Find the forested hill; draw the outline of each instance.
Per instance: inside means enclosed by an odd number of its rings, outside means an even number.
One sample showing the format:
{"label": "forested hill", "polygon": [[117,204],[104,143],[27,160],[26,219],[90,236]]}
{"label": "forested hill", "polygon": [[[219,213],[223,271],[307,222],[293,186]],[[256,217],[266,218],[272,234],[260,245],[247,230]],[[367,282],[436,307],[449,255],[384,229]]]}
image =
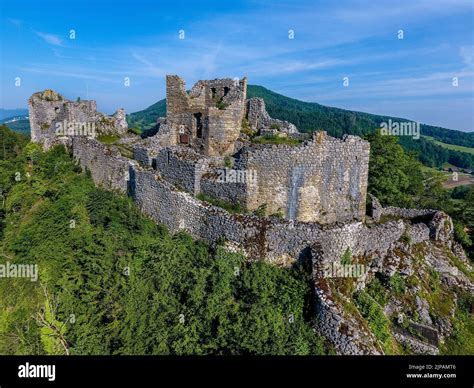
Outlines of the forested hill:
{"label": "forested hill", "polygon": [[[380,127],[380,123],[390,120],[399,122],[410,121],[406,119],[376,115],[325,106],[317,103],[305,102],[284,96],[257,85],[248,85],[247,97],[262,97],[265,101],[267,110],[272,117],[293,122],[302,132],[310,132],[316,130],[324,130],[333,136],[340,137],[345,134],[364,136]],[[428,166],[440,166],[446,162],[465,168],[474,168],[474,156],[467,153],[445,148],[427,138],[422,138],[415,140],[409,137],[401,137],[400,142],[405,149],[417,153],[421,161]],[[422,135],[431,137],[440,142],[468,147],[474,147],[474,133],[470,133],[427,125],[421,125],[421,131]],[[149,128],[155,124],[158,117],[166,115],[166,104],[164,98],[144,110],[130,114],[128,118],[130,126],[144,129]]]}
{"label": "forested hill", "polygon": [[[322,105],[317,103],[300,101],[271,91],[261,86],[253,85],[249,85],[247,94],[247,98],[260,97],[264,99],[266,104],[267,110],[271,116],[293,122],[302,132],[308,132],[316,130],[323,129],[333,136],[341,137],[344,134],[351,134],[363,136],[380,127],[380,122],[386,122],[390,119],[394,121],[402,122],[409,121],[408,119],[377,115],[366,113],[346,110]],[[422,124],[421,129],[423,135],[434,137],[438,140],[446,143],[459,145],[469,147],[474,147],[474,133],[470,133]]]}

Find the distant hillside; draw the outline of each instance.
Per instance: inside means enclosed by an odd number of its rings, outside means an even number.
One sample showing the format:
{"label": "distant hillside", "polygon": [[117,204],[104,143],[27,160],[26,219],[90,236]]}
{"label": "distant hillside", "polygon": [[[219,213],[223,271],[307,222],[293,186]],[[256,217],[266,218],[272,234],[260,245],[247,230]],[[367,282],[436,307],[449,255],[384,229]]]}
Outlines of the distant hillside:
{"label": "distant hillside", "polygon": [[19,109],[0,109],[0,124],[4,124],[8,126],[12,131],[20,132],[25,134],[29,134],[30,130],[29,122],[28,117],[28,110],[21,108]]}
{"label": "distant hillside", "polygon": [[3,124],[7,126],[12,130],[16,132],[22,133],[28,135],[30,134],[30,128],[29,119],[27,118],[22,118],[25,116],[19,116],[21,117],[7,118],[3,120],[0,120],[0,124]]}
{"label": "distant hillside", "polygon": [[[317,130],[326,130],[331,136],[340,137],[345,134],[364,136],[380,127],[380,123],[389,120],[403,122],[411,120],[346,110],[298,100],[284,96],[257,85],[248,85],[247,97],[262,97],[265,101],[267,110],[272,117],[293,122],[302,132],[311,132]],[[474,133],[470,133],[422,124],[421,132],[425,137],[415,140],[409,137],[401,137],[400,142],[406,150],[415,152],[423,163],[429,166],[440,167],[443,163],[448,162],[459,167],[468,168],[474,168],[474,155],[454,149],[455,147],[443,147],[435,142],[437,141],[448,144],[472,148],[474,147]],[[144,110],[130,114],[127,118],[130,126],[145,129],[152,127],[156,122],[157,117],[166,116],[166,103],[164,98]]]}
{"label": "distant hillside", "polygon": [[162,117],[166,115],[166,99],[163,99],[143,110],[127,115],[127,122],[131,128],[135,127],[139,128],[143,130],[148,129],[156,124],[157,117]]}
{"label": "distant hillside", "polygon": [[[319,129],[324,129],[333,136],[339,137],[345,134],[354,134],[362,136],[380,127],[380,122],[386,122],[389,120],[402,122],[409,121],[408,119],[385,116],[347,110],[321,105],[317,103],[305,102],[290,98],[271,91],[261,86],[250,85],[247,92],[248,98],[255,97],[260,97],[264,99],[266,104],[267,110],[272,116],[292,122],[303,132],[310,132]],[[467,147],[474,147],[474,133],[470,133],[422,124],[420,129],[424,135],[431,136],[437,140],[445,143],[454,144]]]}
{"label": "distant hillside", "polygon": [[0,109],[0,120],[4,120],[4,119],[13,117],[18,116],[27,116],[28,114],[28,110],[24,108],[20,108],[18,109]]}

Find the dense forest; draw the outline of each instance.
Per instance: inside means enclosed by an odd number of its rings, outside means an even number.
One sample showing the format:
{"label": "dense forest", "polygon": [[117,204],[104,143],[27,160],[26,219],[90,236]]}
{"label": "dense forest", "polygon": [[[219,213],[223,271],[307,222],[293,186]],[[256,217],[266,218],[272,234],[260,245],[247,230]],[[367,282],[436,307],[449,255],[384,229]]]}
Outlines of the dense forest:
{"label": "dense forest", "polygon": [[[271,91],[261,86],[249,85],[247,91],[247,98],[258,97],[264,98],[267,110],[272,117],[293,122],[302,132],[311,132],[317,130],[325,130],[332,136],[341,137],[345,134],[357,135],[362,137],[371,133],[380,127],[380,123],[389,121],[406,122],[406,119],[383,116],[366,113],[350,111],[292,99]],[[469,168],[474,169],[474,155],[454,150],[450,150],[434,143],[425,137],[417,139],[407,136],[400,136],[400,143],[406,151],[413,152],[422,163],[430,167],[441,167],[443,163],[449,163],[462,168]],[[421,124],[420,128],[422,136],[430,136],[441,142],[468,147],[474,147],[474,133],[469,133]],[[161,100],[142,111],[130,114],[127,118],[130,126],[144,129],[148,129],[154,125],[158,117],[166,116],[166,105],[165,100]]]}

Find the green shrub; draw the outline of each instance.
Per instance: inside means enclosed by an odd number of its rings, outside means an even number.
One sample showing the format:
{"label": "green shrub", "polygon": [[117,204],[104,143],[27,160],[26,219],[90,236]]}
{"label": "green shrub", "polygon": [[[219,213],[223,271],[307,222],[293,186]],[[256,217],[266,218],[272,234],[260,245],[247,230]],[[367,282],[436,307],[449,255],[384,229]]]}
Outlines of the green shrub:
{"label": "green shrub", "polygon": [[224,166],[227,168],[232,168],[234,163],[233,162],[233,158],[232,158],[229,156],[225,156],[224,159]]}
{"label": "green shrub", "polygon": [[375,278],[367,285],[367,291],[372,298],[383,307],[386,305],[390,297],[388,291],[377,277],[373,277]]}
{"label": "green shrub", "polygon": [[340,262],[343,265],[348,265],[352,263],[352,253],[350,248],[348,247],[347,247],[344,253],[341,257]]}
{"label": "green shrub", "polygon": [[381,343],[386,353],[389,353],[392,345],[392,339],[389,327],[390,327],[390,322],[385,316],[382,308],[366,291],[362,290],[355,294],[355,300],[358,308],[362,316],[366,319],[371,330],[375,336]]}
{"label": "green shrub", "polygon": [[220,100],[216,102],[216,107],[221,110],[222,110],[226,109],[229,105],[228,103],[224,102],[221,100]]}
{"label": "green shrub", "polygon": [[142,134],[142,130],[140,128],[136,127],[129,127],[128,132],[138,135],[141,135]]}
{"label": "green shrub", "polygon": [[412,244],[412,240],[410,235],[405,231],[402,236],[401,235],[400,241],[406,245],[410,245]]}
{"label": "green shrub", "polygon": [[267,203],[260,205],[254,212],[255,215],[261,217],[262,217],[266,216],[267,210]]}
{"label": "green shrub", "polygon": [[273,144],[277,145],[281,144],[290,145],[296,145],[301,144],[299,140],[288,137],[285,137],[273,135],[267,135],[263,136],[258,136],[253,138],[252,140],[254,143],[261,144]]}
{"label": "green shrub", "polygon": [[202,201],[208,202],[209,203],[213,205],[224,209],[231,213],[243,213],[245,210],[240,203],[231,203],[223,200],[217,199],[201,193],[199,193],[196,197]]}
{"label": "green shrub", "polygon": [[391,288],[397,296],[401,296],[405,293],[406,289],[406,287],[405,280],[403,276],[397,272],[390,279],[389,283]]}
{"label": "green shrub", "polygon": [[463,246],[467,247],[471,247],[472,245],[472,241],[468,234],[464,231],[464,226],[458,223],[454,223],[454,235],[457,241],[461,243]]}

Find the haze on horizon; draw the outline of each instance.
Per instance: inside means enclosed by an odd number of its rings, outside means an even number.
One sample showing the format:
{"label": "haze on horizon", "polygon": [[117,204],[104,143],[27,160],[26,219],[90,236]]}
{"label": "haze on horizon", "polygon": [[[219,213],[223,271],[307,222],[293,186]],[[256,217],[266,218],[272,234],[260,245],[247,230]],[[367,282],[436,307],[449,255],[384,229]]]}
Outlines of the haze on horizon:
{"label": "haze on horizon", "polygon": [[250,84],[257,84],[289,97],[341,108],[406,118],[428,124],[467,131],[474,131],[474,14],[472,0],[458,0],[376,1],[342,1],[335,4],[329,1],[235,1],[231,2],[205,1],[194,4],[179,0],[171,2],[145,0],[106,2],[79,0],[68,2],[56,0],[41,1],[3,0],[1,6],[1,82],[0,109],[25,108],[31,93],[51,87],[70,99],[96,99],[100,111],[111,112],[122,106],[129,113],[143,109],[165,97],[165,74],[177,74],[186,80],[188,89],[199,79],[247,76]]}

